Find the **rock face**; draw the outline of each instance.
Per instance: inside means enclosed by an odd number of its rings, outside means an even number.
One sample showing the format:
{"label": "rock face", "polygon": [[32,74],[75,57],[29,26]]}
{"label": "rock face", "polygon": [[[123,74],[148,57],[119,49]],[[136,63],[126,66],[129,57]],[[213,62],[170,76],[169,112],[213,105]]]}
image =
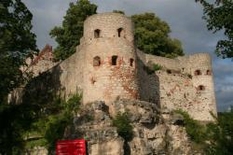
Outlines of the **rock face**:
{"label": "rock face", "polygon": [[148,155],[163,154],[182,155],[199,154],[192,152],[192,146],[190,141],[186,134],[185,129],[182,123],[177,123],[183,121],[183,119],[180,115],[168,114],[161,114],[161,113],[155,104],[147,102],[142,101],[130,100],[126,100],[118,99],[113,104],[116,111],[122,113],[126,112],[127,113],[133,127],[133,139],[130,141],[126,141],[121,137],[117,134],[117,128],[112,125],[112,118],[114,118],[114,115],[109,115],[108,108],[103,101],[98,101],[91,103],[87,104],[83,107],[81,112],[74,118],[72,127],[67,128],[64,138],[68,139],[79,138],[86,138],[88,145],[88,151],[89,155],[123,155],[127,154],[136,155]]}

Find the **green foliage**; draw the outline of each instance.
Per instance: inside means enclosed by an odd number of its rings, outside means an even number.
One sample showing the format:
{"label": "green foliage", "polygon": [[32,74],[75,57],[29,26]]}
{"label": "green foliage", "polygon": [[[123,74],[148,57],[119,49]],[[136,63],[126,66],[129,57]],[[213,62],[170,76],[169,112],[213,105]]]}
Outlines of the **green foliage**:
{"label": "green foliage", "polygon": [[153,70],[156,71],[161,70],[163,67],[161,65],[157,64],[153,64]]}
{"label": "green foliage", "polygon": [[181,114],[184,118],[184,122],[186,131],[191,140],[195,142],[196,143],[202,143],[207,139],[206,134],[206,127],[203,125],[202,125],[197,121],[191,118],[187,112],[181,110],[177,110],[174,112]]}
{"label": "green foliage", "polygon": [[130,123],[130,119],[129,121],[128,114],[126,113],[118,113],[114,119],[113,120],[113,126],[117,127],[117,131],[119,135],[127,141],[130,141],[133,137],[133,128],[131,124]]}
{"label": "green foliage", "polygon": [[149,75],[154,73],[154,72],[162,69],[163,67],[161,65],[157,64],[152,63],[154,64],[148,66],[144,66],[143,69],[148,73],[146,74],[150,74]]}
{"label": "green foliage", "polygon": [[208,129],[207,134],[208,132],[211,137],[210,138],[210,143],[206,148],[206,154],[213,155],[231,155],[233,151],[233,147],[232,149],[233,143],[233,111],[229,111],[231,112],[223,112],[218,114],[217,122],[216,124],[212,123],[208,125]]}
{"label": "green foliage", "polygon": [[232,27],[233,19],[233,1],[231,0],[218,0],[213,4],[214,3],[209,3],[209,1],[203,0],[195,0],[198,1],[203,5],[204,9],[204,14],[203,18],[206,20],[207,24],[207,28],[215,33],[215,32],[220,31],[224,31],[224,36],[225,34],[226,39],[219,40],[216,46],[216,50],[215,51],[217,55],[222,57],[223,58],[233,58],[233,25]]}
{"label": "green foliage", "polygon": [[176,39],[172,39],[169,37],[170,29],[169,25],[167,23],[163,21],[153,13],[145,13],[143,14],[138,14],[134,15],[131,17],[135,25],[135,30],[134,34],[136,45],[139,49],[146,53],[152,54],[154,55],[166,57],[171,58],[184,55],[181,45],[180,41]]}
{"label": "green foliage", "polygon": [[216,118],[216,122],[212,122],[205,125],[202,125],[198,122],[194,120],[185,112],[181,110],[178,110],[174,112],[176,112],[183,115],[183,116],[185,120],[185,125],[186,131],[190,138],[192,140],[198,144],[199,144],[202,150],[208,155],[231,155],[233,151],[233,147],[232,149],[233,143],[233,111],[229,112],[223,112],[218,114],[218,117],[212,116]]}
{"label": "green foliage", "polygon": [[[137,47],[141,50],[147,53],[160,56],[172,58],[184,55],[181,45],[180,40],[170,38],[168,34],[170,33],[170,29],[167,23],[159,19],[155,14],[151,13],[147,13],[143,14],[133,15],[132,19],[135,24],[135,30],[134,34]],[[57,60],[63,60],[72,55],[75,51],[76,46],[80,43],[80,39],[83,33],[83,25],[84,21],[87,17],[96,13],[97,6],[95,4],[91,4],[88,0],[80,0],[75,3],[77,4],[71,3],[63,22],[62,27],[55,27],[51,30],[50,35],[57,41],[58,45],[54,52]],[[124,12],[119,10],[113,10],[113,12],[118,13],[124,14]]]}
{"label": "green foliage", "polygon": [[36,49],[36,45],[35,34],[31,33],[32,26],[31,22],[32,18],[32,15],[25,5],[19,0],[9,0],[5,1],[1,0],[0,3],[0,16],[1,14],[0,23],[0,80],[1,78],[0,87],[0,127],[1,125],[0,134],[0,154],[21,154],[22,149],[24,146],[23,137],[23,133],[30,129],[31,123],[35,120],[36,114],[33,112],[38,108],[34,105],[29,105],[25,104],[21,105],[6,105],[8,93],[14,88],[20,86],[24,82],[25,78],[23,72],[18,68],[23,65],[26,57],[31,51]]}
{"label": "green foliage", "polygon": [[[50,151],[54,149],[56,140],[64,138],[63,137],[64,131],[67,126],[72,123],[72,118],[74,114],[75,113],[79,110],[81,97],[80,95],[76,94],[71,97],[68,101],[65,101],[59,98],[53,101],[55,102],[51,105],[50,109],[43,109],[44,112],[41,114],[40,119],[33,124],[33,127],[31,131],[42,137],[40,141],[38,142],[37,140],[37,145],[46,146]],[[30,143],[35,143],[35,141],[29,141],[28,147],[29,146],[33,145]]]}
{"label": "green foliage", "polygon": [[63,60],[65,59],[74,53],[75,53],[76,46],[80,43],[80,40],[83,34],[83,25],[84,21],[87,17],[91,15],[96,14],[97,7],[95,4],[91,4],[88,0],[80,0],[75,3],[77,4],[71,3],[70,2],[70,6],[67,12],[61,27],[55,27],[51,30],[50,35],[55,38],[55,39],[58,44],[58,46],[54,51],[55,56],[57,60]]}
{"label": "green foliage", "polygon": [[0,154],[20,154],[19,152],[23,150],[25,144],[24,141],[24,133],[29,131],[31,127],[33,122],[35,121],[37,116],[35,112],[38,108],[37,106],[31,105],[23,105],[25,104],[17,105],[10,105],[2,104],[4,105],[0,105],[0,122],[1,126],[0,131]]}
{"label": "green foliage", "polygon": [[24,79],[22,72],[19,68],[24,62],[25,58],[30,52],[30,50],[36,50],[36,45],[35,34],[31,33],[32,24],[31,26],[32,15],[25,5],[19,0],[6,0],[8,1],[0,0],[0,16],[1,14],[0,23],[0,80],[1,78],[0,87],[0,104],[6,101],[6,97],[9,92],[14,88],[18,86],[23,83]]}

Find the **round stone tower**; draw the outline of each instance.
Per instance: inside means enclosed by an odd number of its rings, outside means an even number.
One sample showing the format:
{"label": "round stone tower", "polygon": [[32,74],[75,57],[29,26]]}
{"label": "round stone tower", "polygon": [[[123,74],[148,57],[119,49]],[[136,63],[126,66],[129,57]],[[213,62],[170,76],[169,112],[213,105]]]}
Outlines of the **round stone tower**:
{"label": "round stone tower", "polygon": [[89,17],[84,23],[84,34],[82,40],[82,50],[84,55],[83,82],[83,104],[90,102],[98,100],[104,101],[108,104],[118,98],[137,99],[139,93],[138,93],[137,70],[136,57],[134,43],[133,30],[133,26],[131,20],[125,16],[121,14],[115,13],[105,13],[101,14],[97,14]]}
{"label": "round stone tower", "polygon": [[195,97],[196,102],[201,104],[197,104],[195,109],[198,110],[193,112],[196,116],[193,116],[196,118],[201,120],[202,119],[213,121],[213,117],[210,115],[210,111],[211,112],[216,115],[216,102],[215,98],[214,85],[212,67],[212,63],[210,55],[206,53],[199,53],[189,57],[189,61],[188,66],[189,66],[192,77],[193,86],[195,87],[196,91],[196,99]]}

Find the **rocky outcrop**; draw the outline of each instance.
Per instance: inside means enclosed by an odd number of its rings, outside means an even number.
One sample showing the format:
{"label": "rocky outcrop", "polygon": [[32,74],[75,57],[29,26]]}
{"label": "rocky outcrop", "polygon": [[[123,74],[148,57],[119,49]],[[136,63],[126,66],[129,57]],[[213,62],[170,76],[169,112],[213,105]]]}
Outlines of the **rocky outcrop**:
{"label": "rocky outcrop", "polygon": [[[67,139],[72,138],[86,138],[88,145],[88,151],[89,155],[123,155],[127,154],[138,155],[154,155],[159,154],[170,155],[182,155],[199,154],[192,152],[192,145],[185,131],[183,124],[183,118],[181,115],[169,113],[162,114],[157,106],[153,103],[141,101],[118,99],[113,104],[115,113],[109,115],[108,108],[103,101],[98,101],[85,105],[73,121],[73,126],[68,128],[63,137]],[[112,125],[112,120],[117,113],[127,113],[133,127],[133,139],[130,141],[126,141],[118,135],[117,128]]]}

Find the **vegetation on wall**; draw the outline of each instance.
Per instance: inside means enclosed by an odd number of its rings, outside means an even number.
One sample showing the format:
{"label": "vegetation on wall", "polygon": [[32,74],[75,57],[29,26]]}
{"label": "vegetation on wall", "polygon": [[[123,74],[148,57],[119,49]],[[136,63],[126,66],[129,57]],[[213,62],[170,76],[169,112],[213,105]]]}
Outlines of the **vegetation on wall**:
{"label": "vegetation on wall", "polygon": [[134,135],[133,134],[133,126],[129,123],[131,123],[127,112],[121,113],[119,111],[115,117],[114,119],[113,117],[113,127],[114,125],[117,129],[118,135],[122,137],[125,140],[124,143],[123,147],[124,151],[124,155],[128,155],[132,154],[130,152],[130,147],[128,143],[128,142],[132,140]]}
{"label": "vegetation on wall", "polygon": [[152,74],[157,71],[162,69],[163,67],[161,65],[157,64],[153,64],[155,63],[152,64],[148,66],[144,65],[143,68],[147,73],[147,74],[151,75],[149,74]]}
{"label": "vegetation on wall", "polygon": [[118,113],[113,120],[113,126],[117,127],[117,131],[120,136],[127,141],[130,141],[133,137],[133,127],[130,123],[130,122],[127,112],[123,112],[125,113]]}

